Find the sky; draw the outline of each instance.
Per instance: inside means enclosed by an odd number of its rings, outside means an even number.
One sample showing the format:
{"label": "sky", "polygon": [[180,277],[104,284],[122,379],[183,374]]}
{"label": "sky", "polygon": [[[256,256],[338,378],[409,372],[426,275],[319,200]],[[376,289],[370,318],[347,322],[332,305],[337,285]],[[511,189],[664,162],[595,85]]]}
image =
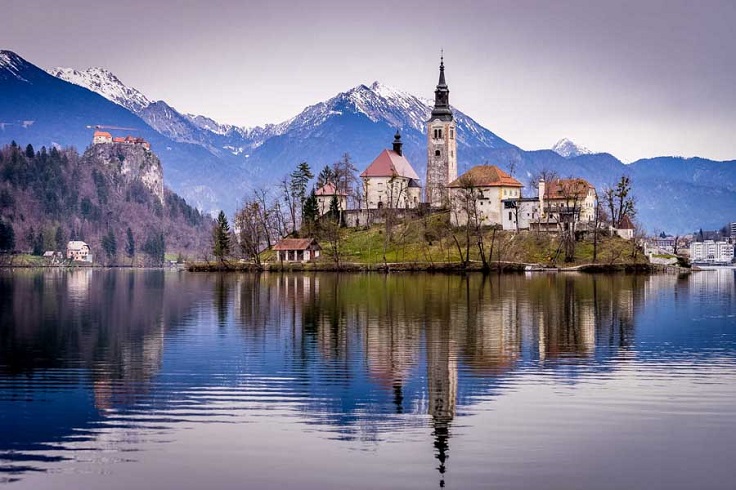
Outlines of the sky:
{"label": "sky", "polygon": [[443,48],[452,104],[504,139],[526,150],[549,148],[564,136],[595,151],[610,153],[627,162],[641,158],[667,155],[698,156],[720,160],[736,160],[736,42],[733,31],[736,20],[735,0],[556,0],[463,0],[443,1],[253,0],[161,1],[1,0],[0,49],[10,49],[43,69],[60,66],[82,69],[101,65],[151,99],[164,100],[181,112],[203,114],[220,122],[248,126],[282,122],[308,107],[357,85],[378,81],[422,97],[433,97],[440,52]]}

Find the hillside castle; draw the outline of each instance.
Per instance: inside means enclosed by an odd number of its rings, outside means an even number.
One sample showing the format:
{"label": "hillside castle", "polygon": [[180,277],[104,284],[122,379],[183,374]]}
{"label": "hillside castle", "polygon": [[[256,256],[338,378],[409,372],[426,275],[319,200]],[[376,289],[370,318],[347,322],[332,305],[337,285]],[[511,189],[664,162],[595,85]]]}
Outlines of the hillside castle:
{"label": "hillside castle", "polygon": [[140,137],[127,136],[125,137],[113,137],[110,132],[96,130],[93,135],[93,144],[118,143],[141,146],[150,151],[150,143]]}

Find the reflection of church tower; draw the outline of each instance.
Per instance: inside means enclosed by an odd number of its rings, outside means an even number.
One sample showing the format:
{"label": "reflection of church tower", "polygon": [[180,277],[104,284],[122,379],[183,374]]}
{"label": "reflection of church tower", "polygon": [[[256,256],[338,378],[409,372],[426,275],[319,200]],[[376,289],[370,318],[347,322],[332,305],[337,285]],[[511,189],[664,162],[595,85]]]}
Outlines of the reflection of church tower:
{"label": "reflection of church tower", "polygon": [[457,391],[457,368],[454,350],[454,343],[451,338],[450,329],[445,325],[436,322],[428,325],[426,337],[427,341],[427,358],[429,402],[429,413],[433,419],[435,455],[439,462],[438,470],[440,474],[440,487],[444,487],[444,475],[446,471],[446,462],[448,458],[450,431],[450,426],[455,414]]}
{"label": "reflection of church tower", "polygon": [[443,57],[441,59],[439,81],[435,91],[435,103],[429,120],[427,124],[427,134],[428,152],[426,182],[426,202],[433,207],[441,207],[447,204],[447,192],[446,185],[457,178],[456,128],[449,102],[449,89],[445,80]]}

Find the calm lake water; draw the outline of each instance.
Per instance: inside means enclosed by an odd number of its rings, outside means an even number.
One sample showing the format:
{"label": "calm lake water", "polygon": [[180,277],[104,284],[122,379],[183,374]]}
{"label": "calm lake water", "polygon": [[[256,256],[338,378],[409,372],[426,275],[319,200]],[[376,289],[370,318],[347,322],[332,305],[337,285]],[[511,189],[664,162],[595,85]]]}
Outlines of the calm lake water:
{"label": "calm lake water", "polygon": [[0,272],[0,485],[13,489],[143,488],[210,489],[425,489],[429,488],[570,489],[732,489],[736,483],[736,293],[734,271],[702,272],[687,276],[547,274],[490,276],[402,275],[211,275],[180,272],[79,270]]}

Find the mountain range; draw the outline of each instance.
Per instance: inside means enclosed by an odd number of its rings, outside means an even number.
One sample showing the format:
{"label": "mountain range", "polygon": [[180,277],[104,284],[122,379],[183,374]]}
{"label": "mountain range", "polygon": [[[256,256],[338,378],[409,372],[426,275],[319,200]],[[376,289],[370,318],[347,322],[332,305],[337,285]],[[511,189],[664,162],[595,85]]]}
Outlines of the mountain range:
{"label": "mountain range", "polygon": [[[41,69],[10,51],[0,51],[0,142],[17,141],[22,144],[86,147],[91,141],[92,127],[99,125],[134,128],[126,131],[146,138],[163,163],[167,184],[191,203],[210,213],[222,208],[231,215],[244,193],[254,186],[275,183],[303,161],[309,162],[315,173],[348,152],[360,171],[383,149],[390,146],[394,132],[400,129],[406,156],[421,177],[426,171],[426,130],[424,126],[433,102],[381,84],[359,85],[311,107],[283,123],[250,128],[221,124],[206,116],[180,113],[164,101],[151,101],[145,95],[121,82],[115,75],[99,67],[82,71],[66,68]],[[697,158],[662,157],[642,160],[626,165],[608,153],[594,153],[563,138],[550,150],[525,151],[488,130],[457,108],[453,108],[457,126],[459,172],[479,163],[493,163],[511,172],[526,185],[539,170],[554,170],[560,177],[581,176],[600,188],[614,184],[623,174],[631,175],[638,204],[638,219],[648,230],[681,233],[700,228],[718,228],[736,219],[736,161],[718,162]],[[428,95],[436,82],[428,81]],[[534,195],[534,190],[526,187],[526,195]]]}

